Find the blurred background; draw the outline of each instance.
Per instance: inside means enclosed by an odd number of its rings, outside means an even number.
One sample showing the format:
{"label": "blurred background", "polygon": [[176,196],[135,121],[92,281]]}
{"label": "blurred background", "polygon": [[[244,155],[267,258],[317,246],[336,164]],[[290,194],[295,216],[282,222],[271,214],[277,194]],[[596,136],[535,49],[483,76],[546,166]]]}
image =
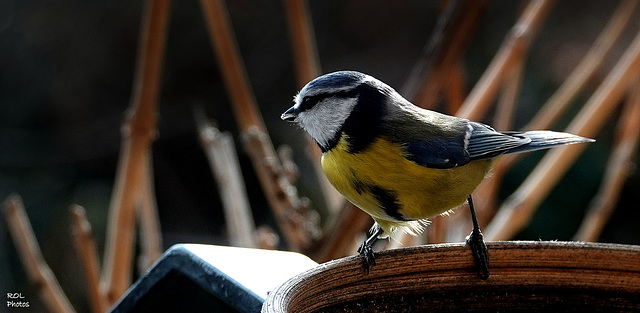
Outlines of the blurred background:
{"label": "blurred background", "polygon": [[[84,283],[70,237],[69,205],[79,204],[85,207],[102,257],[108,210],[121,141],[121,125],[131,98],[143,1],[31,1],[0,1],[0,200],[15,192],[20,194],[45,258],[77,311],[88,312]],[[158,137],[152,148],[156,194],[164,248],[177,243],[227,244],[221,201],[207,159],[198,142],[193,108],[201,105],[222,131],[230,131],[235,139],[256,225],[268,225],[277,228],[248,157],[244,153],[198,1],[176,1],[172,2],[159,107]],[[329,0],[309,1],[322,73],[346,69],[366,72],[400,90],[435,27],[442,5],[439,1]],[[299,195],[311,198],[311,207],[326,215],[310,160],[305,155],[305,138],[299,129],[280,120],[279,115],[291,105],[297,86],[284,6],[281,1],[237,0],[226,2],[246,70],[274,146],[292,145],[301,174],[297,184]],[[617,6],[617,1],[558,1],[535,39],[529,55],[513,128],[523,127],[581,60]],[[568,173],[537,210],[532,223],[514,239],[570,240],[581,223],[585,210],[600,185],[616,129],[618,110]],[[470,90],[490,62],[523,7],[519,1],[490,1],[465,54],[466,90]],[[640,176],[635,167],[621,194],[617,207],[599,241],[640,245]],[[9,234],[4,216],[0,215],[0,292],[20,292],[27,296],[34,311],[44,310],[35,288],[29,284]],[[614,65],[640,27],[637,11],[624,33],[568,114],[552,129],[562,130]],[[505,198],[515,190],[544,153],[532,153],[510,171],[501,188],[500,197]]]}

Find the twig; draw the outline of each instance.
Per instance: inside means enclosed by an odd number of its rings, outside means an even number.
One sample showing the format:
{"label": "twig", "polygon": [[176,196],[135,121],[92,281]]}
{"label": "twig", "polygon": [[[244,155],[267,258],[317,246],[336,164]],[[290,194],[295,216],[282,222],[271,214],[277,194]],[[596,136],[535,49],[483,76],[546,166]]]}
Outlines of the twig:
{"label": "twig", "polygon": [[524,60],[522,57],[506,74],[506,78],[502,86],[502,90],[496,109],[493,125],[497,130],[510,130],[512,127],[514,114],[515,112],[517,100],[520,94],[524,72]]}
{"label": "twig", "polygon": [[258,248],[272,250],[277,249],[280,239],[276,232],[270,227],[265,225],[262,225],[256,228],[256,239]]}
{"label": "twig", "polygon": [[130,284],[132,273],[132,259],[135,236],[135,206],[140,198],[139,193],[142,183],[145,163],[149,156],[151,144],[156,135],[156,105],[160,87],[162,64],[170,4],[170,0],[149,0],[146,4],[139,45],[139,51],[137,63],[136,78],[134,82],[134,95],[131,105],[130,113],[125,121],[123,129],[123,140],[109,214],[102,283],[110,304],[114,303],[126,290]]}
{"label": "twig", "polygon": [[323,262],[353,254],[356,250],[351,247],[361,236],[363,232],[371,227],[373,221],[369,215],[352,204],[345,201],[344,207],[340,209],[337,213],[324,229],[322,238],[317,242],[322,244],[312,251],[316,253],[312,256],[315,261]]}
{"label": "twig", "polygon": [[296,190],[288,180],[278,159],[274,148],[268,135],[252,92],[239,54],[225,5],[221,0],[200,0],[208,26],[209,32],[231,101],[234,114],[244,139],[245,149],[249,155],[271,208],[291,250],[300,251],[307,249],[311,242],[310,234],[311,230],[306,228],[303,202],[298,198]]}
{"label": "twig", "polygon": [[295,68],[297,72],[298,87],[300,88],[320,74],[320,64],[316,46],[314,33],[307,1],[305,0],[285,0],[284,3],[286,10],[289,31],[293,48],[293,55],[295,63]]}
{"label": "twig", "polygon": [[[448,66],[443,70],[448,72],[446,83],[446,96],[447,114],[453,114],[459,110],[464,101],[466,94],[466,88],[465,84],[466,80],[466,73],[461,61],[455,63]],[[422,104],[423,108],[424,104]]]}
{"label": "twig", "polygon": [[459,95],[451,92],[463,90],[461,80],[463,71],[460,62],[462,55],[470,40],[478,22],[484,12],[488,2],[484,0],[475,1],[468,0],[464,1],[450,1],[441,16],[421,58],[413,67],[408,79],[402,89],[402,93],[415,104],[427,108],[432,107],[437,101],[439,95],[443,89],[448,91],[447,104],[457,106],[462,102],[454,98]]}
{"label": "twig", "polygon": [[[637,5],[638,1],[634,0],[626,0],[621,2],[603,30],[601,32],[579,64],[554,94],[549,98],[535,117],[522,129],[526,130],[547,129],[551,127],[557,119],[568,107],[570,102],[583,87],[603,61],[605,56],[621,34],[633,13]],[[522,158],[521,154],[504,156],[493,171],[495,177],[500,177],[518,161]]]}
{"label": "twig", "polygon": [[317,232],[316,225],[311,226],[307,223],[306,208],[304,202],[297,195],[297,190],[288,180],[274,152],[270,150],[269,139],[267,135],[256,127],[243,133],[242,140],[245,145],[247,152],[252,159],[260,181],[270,203],[275,218],[281,230],[290,249],[294,251],[303,251],[309,249],[311,242],[311,234]]}
{"label": "twig", "polygon": [[[315,42],[315,38],[307,0],[285,0],[284,3],[286,10],[289,31],[293,49],[293,54],[297,75],[297,82],[298,88],[301,88],[307,83],[320,75],[320,63]],[[313,160],[314,164],[313,168],[324,195],[330,212],[336,212],[342,205],[345,200],[333,187],[327,179],[319,165],[321,156],[320,150],[309,136],[307,136],[307,156]]]}
{"label": "twig", "polygon": [[144,272],[152,266],[154,262],[160,258],[163,250],[161,228],[157,208],[156,200],[154,194],[153,171],[152,158],[150,153],[148,153],[143,168],[142,188],[140,190],[140,199],[137,208],[140,230],[141,243],[140,241],[141,250],[138,263],[140,272]]}
{"label": "twig", "polygon": [[445,243],[448,230],[448,225],[450,221],[449,217],[440,215],[430,219],[430,222],[426,229],[426,241],[429,243]]}
{"label": "twig", "polygon": [[54,275],[42,256],[41,251],[26,213],[21,198],[16,194],[12,194],[3,202],[3,211],[16,248],[30,281],[37,289],[46,306],[53,312],[75,312],[68,299],[62,290]]}
{"label": "twig", "polygon": [[228,133],[222,133],[208,122],[203,114],[199,115],[196,112],[196,122],[201,144],[209,161],[211,169],[216,180],[224,208],[227,233],[232,245],[236,246],[256,248],[258,246],[255,237],[255,226],[237,155],[231,135]]}
{"label": "twig", "polygon": [[[485,230],[485,237],[489,240],[503,240],[511,238],[530,221],[535,209],[579,155],[587,147],[586,143],[556,148],[547,153],[538,165],[521,185],[504,203],[491,223]],[[640,33],[638,33],[629,47],[610,73],[567,128],[567,132],[576,134],[586,137],[592,137],[598,132],[606,120],[617,105],[631,81],[637,77],[640,72]]]}
{"label": "twig", "polygon": [[575,240],[588,241],[595,241],[598,239],[614,210],[624,183],[631,173],[630,169],[633,168],[633,159],[638,147],[638,141],[640,138],[640,86],[637,81],[632,90],[632,94],[625,106],[620,117],[618,137],[614,148],[610,156],[605,175],[598,193],[594,198],[580,227],[574,238]]}
{"label": "twig", "polygon": [[638,0],[625,0],[620,2],[617,8],[605,27],[594,42],[590,49],[573,71],[560,87],[547,101],[535,117],[523,128],[528,130],[549,128],[567,108],[571,101],[605,60],[605,56],[617,40],[633,14],[638,3]]}
{"label": "twig", "polygon": [[507,72],[524,57],[532,41],[547,15],[554,1],[550,0],[532,0],[526,8],[520,18],[512,28],[496,55],[487,69],[471,91],[461,109],[457,112],[457,116],[474,120],[479,119],[494,98]]}
{"label": "twig", "polygon": [[401,90],[401,93],[407,98],[415,101],[417,95],[420,90],[420,87],[424,85],[424,81],[432,71],[436,63],[440,57],[440,54],[443,48],[443,44],[449,37],[454,25],[454,19],[456,15],[460,15],[462,11],[462,0],[448,1],[443,13],[440,16],[434,29],[427,43],[421,56],[412,68],[407,80]]}
{"label": "twig", "polygon": [[255,126],[262,130],[266,129],[246,74],[235,38],[226,7],[222,0],[200,0],[203,11],[207,23],[211,41],[221,70],[225,81],[225,87],[233,104],[232,109],[241,131],[245,131],[249,128]]}
{"label": "twig", "polygon": [[100,290],[100,266],[95,242],[91,225],[86,216],[86,212],[84,208],[74,204],[70,209],[72,226],[71,231],[76,251],[80,261],[81,266],[85,275],[86,285],[91,306],[93,312],[98,313],[106,312],[109,308],[105,294]]}

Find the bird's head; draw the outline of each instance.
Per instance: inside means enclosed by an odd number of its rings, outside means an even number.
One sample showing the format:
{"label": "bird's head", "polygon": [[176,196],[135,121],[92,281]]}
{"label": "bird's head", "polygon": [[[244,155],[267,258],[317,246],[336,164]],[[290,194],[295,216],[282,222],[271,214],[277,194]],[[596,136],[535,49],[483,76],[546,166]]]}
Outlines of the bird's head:
{"label": "bird's head", "polygon": [[328,148],[340,133],[343,126],[366,92],[366,98],[374,97],[379,98],[374,102],[384,103],[391,92],[396,93],[390,87],[373,77],[365,74],[353,71],[339,71],[320,76],[307,84],[294,98],[294,105],[282,114],[281,118],[286,121],[297,122],[318,144],[322,148]]}

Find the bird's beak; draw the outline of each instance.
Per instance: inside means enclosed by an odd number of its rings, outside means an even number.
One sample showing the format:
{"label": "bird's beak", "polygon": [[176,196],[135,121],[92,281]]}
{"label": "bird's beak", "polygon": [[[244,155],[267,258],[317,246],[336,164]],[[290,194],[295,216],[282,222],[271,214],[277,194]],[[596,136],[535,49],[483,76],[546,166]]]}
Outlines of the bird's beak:
{"label": "bird's beak", "polygon": [[292,107],[287,110],[281,115],[281,119],[287,121],[296,121],[298,116],[299,111],[296,107]]}

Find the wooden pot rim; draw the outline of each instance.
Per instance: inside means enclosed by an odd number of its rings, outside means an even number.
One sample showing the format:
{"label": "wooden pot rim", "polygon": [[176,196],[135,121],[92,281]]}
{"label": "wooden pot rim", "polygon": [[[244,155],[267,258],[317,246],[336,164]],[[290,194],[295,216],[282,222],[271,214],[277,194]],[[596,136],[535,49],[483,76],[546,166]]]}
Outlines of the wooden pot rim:
{"label": "wooden pot rim", "polygon": [[[381,303],[386,303],[384,299],[397,303],[399,299],[433,299],[450,298],[458,295],[465,297],[478,291],[486,291],[485,297],[474,301],[477,307],[482,299],[500,299],[501,295],[518,294],[529,301],[533,298],[523,295],[532,292],[536,299],[550,290],[567,293],[560,301],[576,298],[577,302],[593,296],[603,295],[607,297],[622,298],[622,305],[640,305],[640,246],[598,243],[531,241],[509,241],[505,242],[488,242],[491,276],[486,280],[478,279],[470,249],[463,244],[438,244],[387,250],[376,253],[376,265],[372,266],[369,274],[364,273],[359,255],[351,256],[324,263],[287,281],[269,294],[263,307],[263,312],[316,312],[325,311],[329,308],[344,305],[354,306],[373,299]],[[611,302],[604,298],[601,303]],[[451,299],[454,306],[457,300]]]}

